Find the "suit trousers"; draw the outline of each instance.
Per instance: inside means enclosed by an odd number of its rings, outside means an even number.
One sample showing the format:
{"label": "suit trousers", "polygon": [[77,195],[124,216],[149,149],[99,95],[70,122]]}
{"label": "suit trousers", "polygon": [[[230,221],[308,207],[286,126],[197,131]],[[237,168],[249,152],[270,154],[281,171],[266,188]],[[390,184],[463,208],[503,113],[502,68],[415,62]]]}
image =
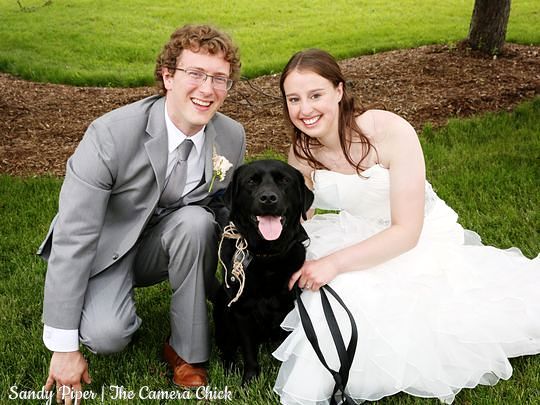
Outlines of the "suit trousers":
{"label": "suit trousers", "polygon": [[182,207],[168,214],[145,229],[135,247],[117,264],[97,275],[89,280],[79,331],[81,342],[97,353],[110,353],[120,351],[128,344],[141,322],[135,311],[133,288],[152,285],[168,279],[172,292],[170,311],[171,336],[169,342],[178,354],[189,363],[205,362],[209,357],[209,329],[206,296],[212,294],[217,285],[215,274],[217,267],[217,251],[218,227],[213,214],[199,206],[191,205]]}

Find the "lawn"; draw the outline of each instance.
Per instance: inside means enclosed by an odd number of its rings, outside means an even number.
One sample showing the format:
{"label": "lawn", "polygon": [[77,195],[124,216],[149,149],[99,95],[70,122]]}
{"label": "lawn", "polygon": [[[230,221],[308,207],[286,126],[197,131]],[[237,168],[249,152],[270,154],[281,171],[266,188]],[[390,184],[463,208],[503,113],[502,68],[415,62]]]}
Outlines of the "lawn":
{"label": "lawn", "polygon": [[[467,37],[474,0],[439,1],[435,0],[361,0],[349,1],[299,0],[295,2],[246,0],[200,2],[191,0],[150,2],[142,0],[119,0],[114,2],[101,0],[53,1],[48,6],[38,7],[46,1],[40,0],[19,1],[24,7],[37,7],[29,12],[22,11],[16,1],[0,0],[0,70],[37,81],[83,85],[118,86],[135,86],[151,84],[155,58],[173,29],[187,22],[211,23],[228,31],[241,47],[243,59],[243,75],[250,77],[280,71],[292,53],[307,47],[318,47],[330,50],[338,59],[390,49],[406,48],[435,43],[452,43]],[[512,6],[507,37],[508,41],[540,44],[540,13],[537,0],[514,0]]]}
{"label": "lawn", "polygon": [[[428,178],[441,197],[457,211],[464,226],[479,232],[487,243],[503,248],[517,246],[529,257],[534,257],[540,250],[539,186],[540,126],[540,98],[520,106],[512,113],[491,114],[467,120],[454,120],[440,130],[425,128],[420,135],[426,157]],[[46,377],[50,353],[44,347],[41,340],[42,328],[40,317],[44,278],[46,267],[34,254],[57,207],[57,197],[61,183],[59,178],[20,178],[1,175],[0,180],[0,211],[2,219],[2,232],[0,237],[0,339],[2,350],[0,361],[0,403],[8,403],[9,388],[16,385],[18,390],[39,390]],[[101,403],[100,396],[103,388],[107,403],[121,404],[128,403],[160,404],[158,400],[112,401],[112,386],[121,386],[139,396],[139,390],[148,387],[141,395],[146,395],[153,390],[173,390],[166,367],[159,359],[161,346],[168,332],[169,286],[163,283],[137,292],[136,299],[143,324],[132,345],[122,353],[107,357],[95,356],[85,352],[89,361],[93,383],[85,389],[96,393],[99,398],[85,403]],[[473,390],[465,390],[457,396],[456,404],[536,404],[539,397],[540,357],[513,359],[514,375],[509,381],[500,383],[493,387],[480,387]],[[278,365],[270,356],[271,347],[262,349],[263,375],[248,388],[240,388],[240,373],[225,374],[214,350],[211,359],[210,375],[212,387],[230,390],[234,404],[274,404],[279,399],[271,392]],[[402,394],[379,402],[383,404],[439,404],[437,400],[424,400]]]}
{"label": "lawn", "polygon": [[[344,1],[300,0],[296,2],[242,0],[201,2],[164,0],[158,3],[139,0],[120,0],[113,2],[100,0],[54,1],[43,7],[44,0],[20,1],[23,6],[36,8],[23,12],[16,1],[0,0],[0,70],[33,80],[82,85],[134,86],[151,84],[155,57],[173,29],[187,22],[210,22],[228,31],[241,47],[243,58],[243,75],[250,77],[279,71],[292,53],[300,49],[314,46],[328,49],[339,58],[397,48],[405,48],[434,43],[452,43],[466,37],[474,0],[453,0],[448,2],[403,0]],[[502,248],[517,246],[531,259],[540,251],[540,179],[540,97],[519,107],[514,112],[491,114],[466,120],[454,120],[441,129],[424,128],[420,136],[426,157],[428,178],[440,196],[459,213],[461,224],[480,233],[485,243]],[[0,403],[19,403],[9,399],[10,389],[38,391],[45,381],[50,354],[42,343],[41,309],[46,265],[34,254],[56,210],[61,179],[53,177],[22,178],[0,175],[0,212],[2,220],[0,241]],[[102,388],[106,403],[122,404],[127,403],[161,404],[159,400],[112,400],[114,385],[144,396],[155,390],[175,390],[166,367],[160,360],[161,344],[168,333],[169,286],[164,283],[136,292],[136,299],[143,326],[127,350],[117,355],[101,357],[86,352],[93,381],[86,389],[97,394],[99,398],[85,403],[101,403]],[[540,395],[540,360],[539,356],[513,359],[514,373],[512,378],[493,387],[481,387],[460,392],[455,404],[536,404]],[[247,388],[240,387],[240,373],[225,374],[214,349],[210,363],[211,387],[230,390],[234,404],[273,404],[279,400],[271,391],[279,364],[270,356],[271,346],[261,351],[263,374]],[[540,11],[537,0],[513,0],[507,37],[508,41],[540,44]],[[383,404],[439,404],[437,400],[425,400],[401,394],[379,402]]]}

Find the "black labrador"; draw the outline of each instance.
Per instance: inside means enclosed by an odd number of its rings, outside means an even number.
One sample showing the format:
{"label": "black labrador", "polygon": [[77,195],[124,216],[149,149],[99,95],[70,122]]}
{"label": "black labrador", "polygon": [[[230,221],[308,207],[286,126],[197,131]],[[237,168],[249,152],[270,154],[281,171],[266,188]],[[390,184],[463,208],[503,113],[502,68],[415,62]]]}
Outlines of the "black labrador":
{"label": "black labrador", "polygon": [[306,187],[302,174],[290,165],[277,160],[260,160],[238,167],[224,196],[225,204],[230,208],[229,225],[225,230],[220,249],[220,259],[224,266],[224,282],[218,292],[214,304],[214,320],[217,345],[227,368],[234,364],[237,348],[241,349],[244,365],[242,382],[245,383],[259,374],[260,368],[257,358],[259,346],[266,341],[273,341],[284,338],[284,332],[279,326],[285,316],[294,306],[294,293],[288,290],[287,284],[292,274],[300,268],[305,260],[305,245],[307,235],[300,222],[313,202],[313,193]]}

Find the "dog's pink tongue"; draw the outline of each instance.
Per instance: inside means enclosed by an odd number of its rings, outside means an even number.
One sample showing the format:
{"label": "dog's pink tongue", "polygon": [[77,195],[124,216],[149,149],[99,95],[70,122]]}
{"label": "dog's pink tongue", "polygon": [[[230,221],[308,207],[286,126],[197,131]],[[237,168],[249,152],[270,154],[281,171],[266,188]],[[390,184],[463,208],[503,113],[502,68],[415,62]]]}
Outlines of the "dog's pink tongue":
{"label": "dog's pink tongue", "polygon": [[281,217],[277,216],[257,216],[258,222],[258,227],[261,234],[266,240],[274,240],[278,239],[280,235],[282,230]]}

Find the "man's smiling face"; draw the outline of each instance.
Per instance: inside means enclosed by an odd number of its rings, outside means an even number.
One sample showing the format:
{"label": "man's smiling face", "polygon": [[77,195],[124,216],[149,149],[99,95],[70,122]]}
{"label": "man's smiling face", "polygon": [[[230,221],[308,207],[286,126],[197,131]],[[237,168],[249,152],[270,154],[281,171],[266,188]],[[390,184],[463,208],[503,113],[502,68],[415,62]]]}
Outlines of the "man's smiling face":
{"label": "man's smiling face", "polygon": [[[201,84],[195,82],[182,70],[170,71],[165,67],[162,74],[165,87],[167,91],[166,98],[167,111],[173,123],[185,134],[189,136],[196,133],[206,125],[222,105],[227,95],[227,91],[214,89],[210,76]],[[230,63],[225,60],[223,53],[211,54],[202,49],[197,52],[184,49],[178,59],[176,68],[197,70],[213,76],[223,76],[228,78],[230,74]]]}

